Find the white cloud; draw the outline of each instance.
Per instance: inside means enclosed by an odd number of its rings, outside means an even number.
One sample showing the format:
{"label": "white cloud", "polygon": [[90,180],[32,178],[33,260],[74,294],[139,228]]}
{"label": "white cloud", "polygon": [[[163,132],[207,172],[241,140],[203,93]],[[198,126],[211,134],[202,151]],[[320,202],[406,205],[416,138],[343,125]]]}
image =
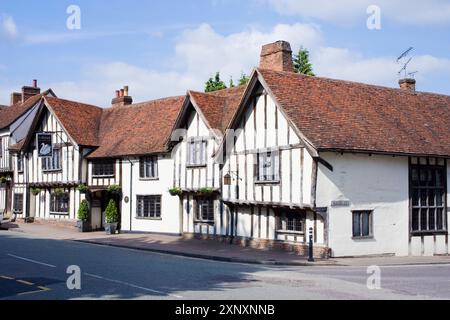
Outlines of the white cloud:
{"label": "white cloud", "polygon": [[[130,85],[130,93],[136,102],[173,95],[184,95],[187,89],[203,90],[205,81],[216,71],[221,71],[223,81],[228,81],[231,75],[236,79],[243,72],[248,73],[258,64],[261,45],[282,39],[291,42],[294,52],[301,44],[310,50],[315,73],[319,76],[397,87],[398,75],[401,66],[396,63],[394,56],[369,57],[349,49],[330,47],[325,44],[319,27],[311,24],[278,25],[266,32],[256,28],[250,28],[240,32],[227,35],[218,34],[210,25],[204,24],[196,28],[185,31],[178,40],[175,46],[173,56],[167,61],[161,61],[160,65],[168,65],[172,67],[164,72],[120,61],[95,65],[85,65],[81,71],[80,80],[74,81],[70,80],[53,83],[44,86],[53,88],[58,96],[106,107],[109,106],[115,91],[125,85]],[[425,55],[415,57],[411,65],[410,71],[417,70],[421,73],[417,74],[419,90],[425,84],[432,89],[442,83],[450,83],[450,60]],[[8,97],[10,90],[0,88],[1,98]],[[443,77],[444,81],[436,83],[436,79]]]}
{"label": "white cloud", "polygon": [[421,0],[376,0],[342,0],[338,1],[334,0],[317,0],[313,1],[307,0],[264,0],[271,4],[279,14],[290,15],[297,15],[306,18],[311,18],[342,23],[346,23],[358,21],[364,23],[368,16],[366,10],[369,5],[376,5],[380,7],[382,18],[387,18],[399,22],[409,24],[446,24],[450,23],[450,2],[447,0],[429,0],[425,1]]}
{"label": "white cloud", "polygon": [[5,35],[10,38],[14,38],[17,36],[18,32],[16,24],[13,17],[11,16],[6,15],[2,15],[0,18],[0,31]]}

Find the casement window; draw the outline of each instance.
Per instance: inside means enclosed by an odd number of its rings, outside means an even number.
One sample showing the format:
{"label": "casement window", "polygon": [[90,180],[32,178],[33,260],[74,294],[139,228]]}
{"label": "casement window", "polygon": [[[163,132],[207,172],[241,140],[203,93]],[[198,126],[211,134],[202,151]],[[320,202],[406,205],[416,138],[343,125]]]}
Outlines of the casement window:
{"label": "casement window", "polygon": [[373,212],[371,211],[354,211],[353,214],[353,238],[369,238],[373,236],[373,226],[372,228],[373,220]]}
{"label": "casement window", "polygon": [[444,232],[447,230],[446,211],[446,191],[447,179],[446,160],[437,158],[414,158],[411,158],[410,172],[411,211],[411,228],[412,233],[423,233]]}
{"label": "casement window", "polygon": [[70,198],[68,193],[64,193],[62,194],[51,194],[50,199],[50,210],[51,214],[53,214],[64,215],[69,214],[69,206]]}
{"label": "casement window", "polygon": [[214,222],[214,211],[215,213],[214,206],[214,199],[206,199],[200,198],[195,201],[197,201],[197,205],[196,216],[197,221],[206,222]]}
{"label": "casement window", "polygon": [[303,233],[305,230],[305,215],[301,213],[293,212],[287,212],[281,214],[278,222],[277,230],[281,232],[288,232]]}
{"label": "casement window", "polygon": [[13,212],[16,214],[22,214],[23,212],[23,194],[17,193],[15,193],[14,196],[14,203]]}
{"label": "casement window", "polygon": [[140,160],[140,178],[143,179],[154,179],[158,178],[158,157],[154,156],[156,157],[142,157]]}
{"label": "casement window", "polygon": [[161,218],[161,195],[148,195],[144,196],[137,196],[137,207],[136,211],[137,213],[137,217],[140,218],[157,219]]}
{"label": "casement window", "polygon": [[18,155],[17,158],[17,170],[19,173],[23,173],[24,169],[23,162],[23,155]]}
{"label": "casement window", "polygon": [[187,165],[190,166],[205,166],[207,163],[207,140],[202,139],[198,140],[193,139],[195,140],[192,140],[188,141],[187,146]]}
{"label": "casement window", "polygon": [[93,174],[94,177],[107,177],[114,176],[115,174],[115,162],[113,161],[105,161],[107,160],[99,162],[94,162],[92,166]]}
{"label": "casement window", "polygon": [[3,138],[0,138],[0,158],[4,157],[3,156]]}
{"label": "casement window", "polygon": [[256,178],[256,182],[277,182],[280,180],[279,175],[280,166],[279,165],[279,152],[275,151],[269,152],[263,152],[257,154],[257,165],[255,169]]}
{"label": "casement window", "polygon": [[58,171],[62,169],[62,149],[60,148],[54,148],[52,157],[42,158],[42,170],[45,171]]}

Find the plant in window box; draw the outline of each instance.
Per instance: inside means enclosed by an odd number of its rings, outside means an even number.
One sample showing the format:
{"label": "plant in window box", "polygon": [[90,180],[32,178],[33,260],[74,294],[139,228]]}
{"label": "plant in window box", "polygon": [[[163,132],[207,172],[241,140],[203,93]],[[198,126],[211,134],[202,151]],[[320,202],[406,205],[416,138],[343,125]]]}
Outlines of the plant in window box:
{"label": "plant in window box", "polygon": [[202,188],[198,190],[198,193],[203,196],[210,196],[214,193],[214,189],[210,188]]}
{"label": "plant in window box", "polygon": [[181,188],[175,187],[170,189],[169,188],[169,193],[173,196],[181,196],[183,192]]}
{"label": "plant in window box", "polygon": [[116,203],[113,199],[111,199],[105,211],[105,219],[106,217],[105,230],[108,235],[110,235],[115,234],[117,229],[118,224],[119,216],[117,208]]}
{"label": "plant in window box", "polygon": [[78,216],[77,226],[79,231],[82,232],[89,232],[90,230],[89,215],[89,208],[87,200],[83,200],[80,204],[78,211],[77,218]]}
{"label": "plant in window box", "polygon": [[83,194],[87,194],[89,191],[89,189],[87,185],[85,184],[80,184],[78,187],[78,191]]}
{"label": "plant in window box", "polygon": [[122,190],[121,186],[117,185],[113,185],[109,186],[109,187],[107,191],[111,194],[116,195],[120,195]]}
{"label": "plant in window box", "polygon": [[58,196],[61,196],[65,194],[65,190],[62,188],[58,188],[54,189],[54,194]]}
{"label": "plant in window box", "polygon": [[6,183],[7,182],[7,178],[5,176],[1,176],[0,179],[0,183]]}
{"label": "plant in window box", "polygon": [[31,191],[31,193],[35,196],[39,195],[40,194],[42,190],[39,188],[32,188]]}

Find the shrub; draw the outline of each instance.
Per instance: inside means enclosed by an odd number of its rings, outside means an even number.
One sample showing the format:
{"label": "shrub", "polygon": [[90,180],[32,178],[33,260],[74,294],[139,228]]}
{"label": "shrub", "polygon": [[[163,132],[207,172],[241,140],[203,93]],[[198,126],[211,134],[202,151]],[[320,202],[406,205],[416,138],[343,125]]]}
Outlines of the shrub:
{"label": "shrub", "polygon": [[117,207],[115,201],[111,199],[106,209],[105,214],[106,219],[106,223],[117,223],[119,218]]}
{"label": "shrub", "polygon": [[108,191],[109,193],[114,194],[120,194],[122,190],[121,187],[122,186],[116,185],[111,185],[110,187],[109,185]]}
{"label": "shrub", "polygon": [[33,188],[32,187],[31,192],[34,196],[36,196],[41,193],[42,190],[39,188]]}
{"label": "shrub", "polygon": [[169,189],[169,193],[173,196],[178,196],[182,195],[182,190],[180,188],[176,187]]}
{"label": "shrub", "polygon": [[78,219],[82,221],[87,221],[89,218],[89,211],[88,202],[85,200],[83,200],[80,204],[80,206],[78,210]]}
{"label": "shrub", "polygon": [[85,184],[81,184],[78,186],[78,190],[82,193],[84,194],[88,192],[89,190],[88,186]]}

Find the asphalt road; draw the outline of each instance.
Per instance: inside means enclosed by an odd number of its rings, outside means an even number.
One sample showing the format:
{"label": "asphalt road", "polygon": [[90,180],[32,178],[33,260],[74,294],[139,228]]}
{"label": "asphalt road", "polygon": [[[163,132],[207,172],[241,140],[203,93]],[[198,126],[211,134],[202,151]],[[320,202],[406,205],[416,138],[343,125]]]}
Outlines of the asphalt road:
{"label": "asphalt road", "polygon": [[[380,281],[381,289],[368,289],[367,284],[368,275],[366,267],[274,267],[227,263],[171,256],[133,250],[93,245],[82,243],[35,238],[17,233],[0,231],[0,299],[14,300],[27,299],[141,299],[201,300],[205,299],[230,300],[253,299],[261,300],[302,299],[450,299],[450,265],[409,266],[381,267]],[[80,281],[81,289],[70,290],[67,285],[67,280],[71,274],[67,274],[68,266],[78,266],[81,274]]]}

